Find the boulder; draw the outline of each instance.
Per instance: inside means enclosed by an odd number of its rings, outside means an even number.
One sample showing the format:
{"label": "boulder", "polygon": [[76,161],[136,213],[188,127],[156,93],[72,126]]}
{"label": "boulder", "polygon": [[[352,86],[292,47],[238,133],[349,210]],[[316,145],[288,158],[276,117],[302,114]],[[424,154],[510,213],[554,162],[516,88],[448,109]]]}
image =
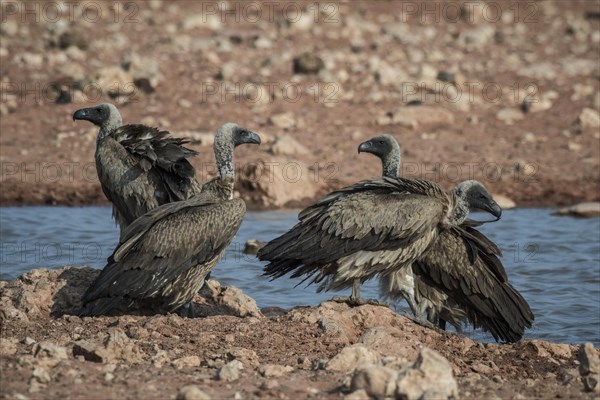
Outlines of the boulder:
{"label": "boulder", "polygon": [[568,207],[562,208],[554,212],[553,211],[553,215],[562,216],[569,216],[582,218],[589,217],[595,217],[600,216],[600,202],[584,202]]}

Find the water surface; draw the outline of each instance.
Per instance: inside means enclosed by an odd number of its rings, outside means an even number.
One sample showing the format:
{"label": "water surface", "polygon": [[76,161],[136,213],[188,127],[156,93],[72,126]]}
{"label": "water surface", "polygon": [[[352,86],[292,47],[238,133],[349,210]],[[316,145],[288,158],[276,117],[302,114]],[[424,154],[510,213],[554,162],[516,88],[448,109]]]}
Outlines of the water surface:
{"label": "water surface", "polygon": [[[519,209],[504,211],[501,221],[482,227],[483,231],[503,249],[503,261],[512,284],[520,291],[530,304],[536,317],[534,327],[526,332],[526,337],[569,343],[591,342],[600,345],[600,218],[578,219],[550,216],[551,209]],[[110,207],[0,207],[0,279],[12,279],[33,268],[61,268],[66,265],[85,265],[102,269],[118,240],[118,230],[112,219]],[[286,277],[271,282],[261,276],[263,264],[253,256],[242,254],[245,242],[250,239],[267,241],[289,229],[296,221],[297,212],[249,212],[221,263],[214,270],[212,276],[223,284],[237,286],[257,301],[260,307],[273,306],[288,308],[299,305],[315,305],[331,297],[333,293],[315,293],[315,287],[296,286],[301,280],[291,280]],[[376,281],[366,282],[362,290],[364,297],[378,297]],[[490,336],[481,332],[467,331],[466,335],[479,340],[491,340]],[[397,311],[405,312],[405,304],[401,304]]]}

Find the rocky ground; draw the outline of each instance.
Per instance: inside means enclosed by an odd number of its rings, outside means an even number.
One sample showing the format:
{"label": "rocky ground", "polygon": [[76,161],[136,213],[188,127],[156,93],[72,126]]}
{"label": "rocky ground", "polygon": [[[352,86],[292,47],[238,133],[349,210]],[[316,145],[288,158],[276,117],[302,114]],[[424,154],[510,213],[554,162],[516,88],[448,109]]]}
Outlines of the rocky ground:
{"label": "rocky ground", "polygon": [[379,166],[373,156],[356,154],[357,144],[381,132],[393,133],[403,147],[403,174],[436,180],[449,187],[466,178],[480,178],[494,193],[508,195],[520,205],[552,205],[599,200],[600,116],[599,70],[600,8],[599,1],[553,1],[447,2],[233,2],[185,2],[153,0],[125,2],[81,2],[68,9],[52,1],[3,2],[0,30],[1,96],[0,144],[1,180],[0,204],[84,204],[106,202],[94,174],[93,154],[97,129],[84,122],[71,122],[73,110],[108,100],[118,104],[126,122],[157,126],[193,140],[190,146],[201,153],[193,162],[202,181],[214,172],[211,137],[216,128],[225,121],[235,121],[264,135],[264,146],[238,150],[238,190],[254,209],[303,206],[327,190],[379,174]]}
{"label": "rocky ground", "polygon": [[580,346],[525,339],[513,345],[483,344],[470,339],[425,328],[386,308],[368,305],[350,309],[346,304],[327,302],[317,307],[298,307],[291,310],[272,308],[259,310],[253,300],[234,287],[222,287],[212,280],[194,300],[196,312],[203,317],[190,319],[172,315],[147,317],[137,316],[82,318],[73,315],[84,291],[99,271],[86,267],[67,267],[60,270],[34,270],[11,282],[0,282],[1,359],[0,398],[10,399],[89,398],[152,398],[193,400],[215,398],[334,398],[357,399],[392,397],[407,399],[461,398],[465,399],[596,398],[600,390],[598,382],[599,352],[590,345]]}

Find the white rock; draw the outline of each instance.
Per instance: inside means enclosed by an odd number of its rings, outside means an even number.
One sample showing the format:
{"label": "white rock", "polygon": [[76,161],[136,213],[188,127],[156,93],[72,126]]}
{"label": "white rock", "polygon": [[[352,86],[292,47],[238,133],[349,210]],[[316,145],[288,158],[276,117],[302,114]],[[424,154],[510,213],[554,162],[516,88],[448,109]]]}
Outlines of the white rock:
{"label": "white rock", "polygon": [[271,152],[275,155],[287,155],[308,154],[309,150],[303,145],[298,142],[289,135],[284,135],[277,138],[275,142],[271,148]]}
{"label": "white rock", "polygon": [[259,371],[261,375],[268,378],[271,377],[280,377],[286,375],[294,370],[294,368],[290,366],[279,365],[271,364],[267,364],[260,367]]}
{"label": "white rock", "polygon": [[366,347],[362,344],[355,344],[343,348],[338,354],[328,361],[325,367],[326,370],[346,373],[354,370],[361,366],[376,363],[378,359],[378,354],[377,354]]}
{"label": "white rock", "polygon": [[501,121],[505,122],[506,124],[511,125],[516,121],[522,120],[524,118],[524,114],[519,110],[512,108],[503,108],[496,113],[496,118]]}
{"label": "white rock", "polygon": [[396,397],[408,400],[433,399],[458,399],[458,386],[453,374],[451,365],[444,357],[435,351],[424,347],[420,352],[418,357],[412,368],[401,372],[396,382]]}
{"label": "white rock", "polygon": [[583,128],[596,128],[600,127],[600,114],[598,111],[588,108],[584,108],[580,114],[576,122]]}
{"label": "white rock", "polygon": [[285,129],[287,130],[295,127],[297,123],[296,119],[293,113],[288,112],[286,113],[277,114],[269,117],[269,123],[279,128]]}
{"label": "white rock", "polygon": [[200,387],[196,385],[190,385],[179,388],[176,400],[210,400],[211,396],[202,391]]}
{"label": "white rock", "polygon": [[224,365],[218,372],[218,379],[228,382],[232,382],[238,380],[241,372],[244,368],[242,363],[238,360],[233,360]]}

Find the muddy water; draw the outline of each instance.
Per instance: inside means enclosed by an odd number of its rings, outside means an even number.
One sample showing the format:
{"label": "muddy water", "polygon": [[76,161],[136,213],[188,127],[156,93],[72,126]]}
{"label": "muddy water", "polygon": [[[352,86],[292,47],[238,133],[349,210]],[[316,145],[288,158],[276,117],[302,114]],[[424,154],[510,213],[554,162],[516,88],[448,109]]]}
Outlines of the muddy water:
{"label": "muddy water", "polygon": [[[576,343],[590,340],[600,345],[600,219],[577,219],[550,216],[551,209],[518,209],[505,211],[501,221],[482,227],[483,231],[501,247],[504,253],[503,260],[510,280],[529,302],[536,316],[534,328],[526,332],[527,337],[561,342]],[[20,208],[6,207],[0,209],[0,279],[14,279],[22,273],[33,268],[60,268],[66,265],[88,265],[95,268],[102,268],[117,242],[118,230],[111,218],[110,207],[26,207]],[[276,306],[287,308],[299,305],[313,305],[332,297],[331,293],[315,293],[315,287],[294,286],[300,282],[284,278],[271,282],[261,276],[262,264],[252,256],[241,254],[245,243],[249,238],[267,241],[283,232],[295,223],[297,212],[257,212],[248,214],[237,236],[212,276],[223,284],[236,286],[255,299],[260,306]],[[368,282],[363,289],[364,297],[378,297],[377,282]],[[466,331],[467,336],[481,340],[491,340],[487,334],[475,331]],[[397,312],[405,312],[405,304],[400,304]]]}

